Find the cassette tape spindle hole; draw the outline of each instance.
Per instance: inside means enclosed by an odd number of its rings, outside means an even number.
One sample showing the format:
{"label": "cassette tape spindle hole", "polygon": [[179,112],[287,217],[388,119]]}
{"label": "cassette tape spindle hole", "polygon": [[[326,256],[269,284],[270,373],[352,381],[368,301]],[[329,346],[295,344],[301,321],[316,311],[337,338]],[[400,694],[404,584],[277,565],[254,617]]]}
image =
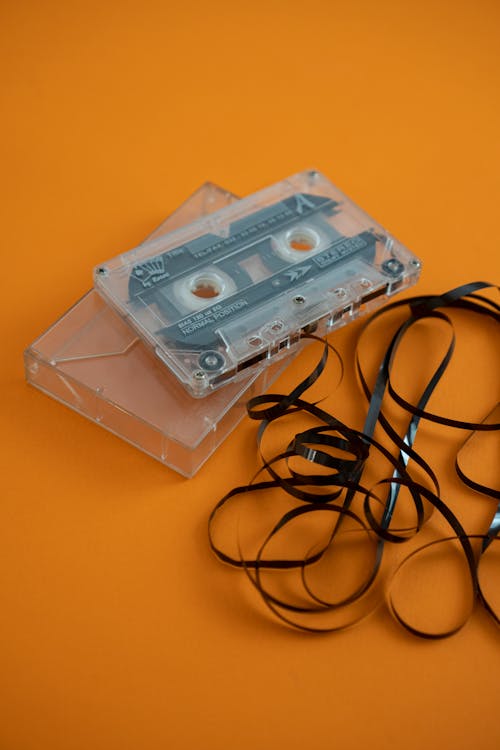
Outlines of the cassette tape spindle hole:
{"label": "cassette tape spindle hole", "polygon": [[290,249],[305,253],[315,249],[319,246],[320,239],[317,233],[308,227],[298,227],[300,228],[295,228],[288,233],[286,240]]}
{"label": "cassette tape spindle hole", "polygon": [[212,299],[218,297],[223,290],[223,282],[214,275],[205,275],[203,276],[197,276],[192,280],[190,290],[193,295],[202,299]]}

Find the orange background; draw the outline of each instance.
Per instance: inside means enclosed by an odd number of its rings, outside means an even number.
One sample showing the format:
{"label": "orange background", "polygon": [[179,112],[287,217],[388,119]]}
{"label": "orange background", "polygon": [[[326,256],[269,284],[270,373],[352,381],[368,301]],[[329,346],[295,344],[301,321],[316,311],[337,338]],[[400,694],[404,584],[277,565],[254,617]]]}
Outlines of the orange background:
{"label": "orange background", "polygon": [[[0,139],[3,284],[1,298],[2,491],[0,529],[0,750],[295,748],[498,748],[498,632],[481,610],[454,639],[427,643],[405,634],[382,609],[361,626],[333,637],[312,637],[284,629],[268,616],[243,579],[214,560],[206,542],[206,520],[212,505],[233,485],[246,481],[254,468],[253,425],[243,424],[192,480],[186,480],[23,383],[22,350],[90,287],[93,265],[135,245],[207,178],[243,195],[309,166],[316,166],[425,261],[419,292],[438,292],[476,278],[499,280],[500,5],[495,0],[398,2],[264,0],[199,2],[3,0],[0,6],[1,106]],[[466,375],[472,359],[465,354],[438,407],[456,403],[478,420],[493,397]],[[492,506],[456,483],[445,447],[451,434],[435,454],[444,490],[463,503],[486,503],[482,528]],[[346,385],[343,415],[359,418],[360,398],[354,382]],[[348,353],[355,326],[334,337]],[[308,370],[310,354],[295,365],[294,379]],[[480,348],[473,329],[464,328],[470,344]]]}

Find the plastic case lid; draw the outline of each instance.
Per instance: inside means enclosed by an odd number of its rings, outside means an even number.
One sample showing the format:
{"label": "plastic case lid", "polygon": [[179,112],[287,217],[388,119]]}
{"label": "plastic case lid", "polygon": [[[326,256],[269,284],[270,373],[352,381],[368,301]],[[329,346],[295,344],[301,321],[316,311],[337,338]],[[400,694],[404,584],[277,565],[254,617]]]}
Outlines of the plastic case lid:
{"label": "plastic case lid", "polygon": [[[163,364],[151,352],[138,335],[95,291],[91,290],[31,345],[25,352],[26,377],[29,383],[107,429],[183,475],[192,476],[237,425],[246,413],[246,402],[252,396],[263,392],[287,363],[281,363],[249,373],[242,382],[234,383],[202,400],[192,398]],[[181,223],[236,200],[234,195],[210,183],[206,183],[154,232],[153,236],[159,237]]]}
{"label": "plastic case lid", "polygon": [[264,392],[286,363],[278,363],[272,368],[264,368],[247,376],[244,382],[232,383],[202,400],[192,398],[160,361],[155,358],[133,330],[109,307],[95,291],[91,290],[25,351],[26,377],[29,383],[90,419],[185,476],[192,476],[203,464],[246,414],[246,402],[252,396]]}

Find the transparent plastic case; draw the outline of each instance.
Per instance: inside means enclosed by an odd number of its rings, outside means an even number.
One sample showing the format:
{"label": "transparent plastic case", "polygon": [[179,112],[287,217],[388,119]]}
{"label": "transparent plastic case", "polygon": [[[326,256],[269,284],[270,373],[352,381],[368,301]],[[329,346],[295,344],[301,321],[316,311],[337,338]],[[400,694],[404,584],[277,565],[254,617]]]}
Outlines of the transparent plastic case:
{"label": "transparent plastic case", "polygon": [[380,305],[397,292],[413,284],[420,274],[420,261],[317,171],[302,172],[177,230],[159,236],[95,269],[95,287],[109,304],[126,320],[194,397],[203,397],[226,383],[246,377],[250,371],[283,358],[299,343],[302,331],[327,332]]}
{"label": "transparent plastic case", "polygon": [[[264,391],[283,368],[285,363],[248,373],[243,381],[233,383],[202,400],[192,398],[158,358],[154,356],[135,331],[92,289],[25,351],[26,377],[29,383],[94,421],[168,466],[188,477],[196,472],[245,415],[245,404],[250,397]],[[152,234],[157,237],[186,221],[236,200],[235,195],[207,182]]]}
{"label": "transparent plastic case", "polygon": [[192,398],[160,361],[155,358],[133,330],[92,290],[31,345],[25,353],[26,378],[31,384],[92,420],[188,478],[195,473],[237,425],[245,414],[245,404],[251,396],[264,392],[286,363],[281,362],[251,374],[242,382],[235,382],[201,400]]}

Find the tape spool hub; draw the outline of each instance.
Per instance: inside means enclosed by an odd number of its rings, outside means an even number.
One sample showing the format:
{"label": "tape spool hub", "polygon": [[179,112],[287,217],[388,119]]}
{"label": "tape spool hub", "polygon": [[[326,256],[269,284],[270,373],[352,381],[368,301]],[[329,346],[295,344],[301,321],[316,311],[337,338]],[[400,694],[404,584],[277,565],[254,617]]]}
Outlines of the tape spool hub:
{"label": "tape spool hub", "polygon": [[315,249],[319,246],[320,239],[318,234],[314,230],[309,227],[299,227],[291,230],[286,236],[286,241],[289,248],[290,249],[297,252],[308,252]]}
{"label": "tape spool hub", "polygon": [[224,299],[238,290],[233,279],[227,274],[215,267],[210,267],[201,270],[179,281],[174,287],[174,295],[186,311],[197,311]]}
{"label": "tape spool hub", "polygon": [[200,299],[213,299],[221,295],[224,289],[224,282],[217,274],[213,273],[196,275],[189,283],[189,287],[191,294]]}
{"label": "tape spool hub", "polygon": [[279,238],[274,247],[275,252],[285,260],[294,263],[303,261],[308,255],[316,253],[322,244],[321,236],[312,226],[304,224],[300,224],[295,226]]}

